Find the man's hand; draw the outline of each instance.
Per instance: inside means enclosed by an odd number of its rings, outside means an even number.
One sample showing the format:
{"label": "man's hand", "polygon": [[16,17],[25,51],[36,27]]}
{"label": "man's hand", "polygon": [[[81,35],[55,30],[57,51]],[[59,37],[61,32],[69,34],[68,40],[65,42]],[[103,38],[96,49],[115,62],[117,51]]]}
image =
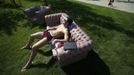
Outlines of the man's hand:
{"label": "man's hand", "polygon": [[58,42],[58,39],[54,39],[53,41],[52,39],[52,44],[56,44],[54,43]]}

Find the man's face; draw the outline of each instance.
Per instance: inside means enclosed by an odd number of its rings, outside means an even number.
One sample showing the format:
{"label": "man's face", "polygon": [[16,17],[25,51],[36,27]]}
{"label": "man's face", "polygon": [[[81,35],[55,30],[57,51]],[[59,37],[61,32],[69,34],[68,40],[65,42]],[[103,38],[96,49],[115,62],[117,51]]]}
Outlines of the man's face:
{"label": "man's face", "polygon": [[67,17],[66,19],[66,17],[62,15],[61,19],[61,23],[64,24],[66,24],[68,19]]}

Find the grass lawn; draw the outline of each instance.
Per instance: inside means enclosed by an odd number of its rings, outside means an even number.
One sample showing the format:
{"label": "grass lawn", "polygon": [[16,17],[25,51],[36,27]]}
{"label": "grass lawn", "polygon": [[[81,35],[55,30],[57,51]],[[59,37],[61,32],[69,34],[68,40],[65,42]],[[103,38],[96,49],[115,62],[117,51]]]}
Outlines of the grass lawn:
{"label": "grass lawn", "polygon": [[[48,3],[52,5],[52,9],[51,13],[64,12],[65,12],[71,16],[76,22],[90,37],[93,41],[92,47],[93,46],[92,50],[87,57],[81,61],[65,67],[60,67],[58,64],[51,61],[51,56],[45,55],[48,51],[50,46],[48,45],[43,47],[41,51],[40,50],[38,54],[34,61],[35,63],[30,69],[25,72],[20,72],[21,68],[26,62],[27,61],[30,54],[30,50],[21,50],[20,48],[26,43],[28,36],[32,33],[43,30],[45,26],[38,25],[34,26],[30,25],[25,15],[20,8],[14,8],[9,6],[4,7],[0,7],[0,61],[0,75],[133,75],[134,73],[134,20],[134,14],[108,8],[93,5],[79,2],[70,0],[48,0]],[[43,3],[38,0],[21,0],[23,7],[20,7],[23,9],[33,6],[40,5]]]}

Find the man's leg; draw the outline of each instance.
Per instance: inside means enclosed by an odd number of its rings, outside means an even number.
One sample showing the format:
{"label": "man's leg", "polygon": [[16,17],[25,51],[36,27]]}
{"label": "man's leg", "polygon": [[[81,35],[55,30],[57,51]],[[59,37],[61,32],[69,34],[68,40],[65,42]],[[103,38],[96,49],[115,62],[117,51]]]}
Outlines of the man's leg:
{"label": "man's leg", "polygon": [[41,39],[43,34],[43,32],[36,32],[38,33],[31,34],[26,45],[23,47],[21,48],[23,49],[27,49],[31,48],[31,44],[33,43],[34,39]]}
{"label": "man's leg", "polygon": [[47,38],[45,37],[32,46],[32,51],[28,61],[24,67],[23,67],[21,71],[24,71],[29,68],[31,64],[37,53],[37,50],[48,43]]}

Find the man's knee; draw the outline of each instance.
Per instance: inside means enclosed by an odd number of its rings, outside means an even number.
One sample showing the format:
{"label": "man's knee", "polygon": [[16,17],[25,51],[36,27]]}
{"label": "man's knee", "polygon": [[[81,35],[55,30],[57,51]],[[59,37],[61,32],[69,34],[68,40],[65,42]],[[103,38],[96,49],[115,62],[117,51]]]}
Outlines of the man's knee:
{"label": "man's knee", "polygon": [[32,48],[32,50],[36,50],[40,48],[39,47],[35,45],[33,45]]}
{"label": "man's knee", "polygon": [[32,33],[30,36],[31,39],[34,39],[35,37],[34,33],[33,35]]}
{"label": "man's knee", "polygon": [[34,33],[30,35],[30,38],[33,39],[41,39],[42,38],[42,34],[44,33],[41,32],[36,32],[38,33]]}

